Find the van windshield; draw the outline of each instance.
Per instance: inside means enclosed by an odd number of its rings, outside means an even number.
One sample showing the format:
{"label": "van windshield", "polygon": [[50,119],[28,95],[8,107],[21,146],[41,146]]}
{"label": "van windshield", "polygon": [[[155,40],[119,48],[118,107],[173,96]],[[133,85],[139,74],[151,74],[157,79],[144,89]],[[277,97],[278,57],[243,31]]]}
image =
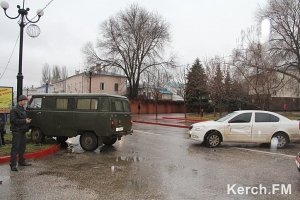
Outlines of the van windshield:
{"label": "van windshield", "polygon": [[40,109],[42,106],[42,98],[38,97],[40,98],[32,98],[30,102],[29,103],[28,108],[36,109]]}

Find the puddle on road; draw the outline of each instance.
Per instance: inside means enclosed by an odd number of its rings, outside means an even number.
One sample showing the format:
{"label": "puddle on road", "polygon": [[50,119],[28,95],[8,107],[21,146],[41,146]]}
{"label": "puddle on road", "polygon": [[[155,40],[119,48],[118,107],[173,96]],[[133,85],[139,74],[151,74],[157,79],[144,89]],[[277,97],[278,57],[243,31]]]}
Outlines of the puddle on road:
{"label": "puddle on road", "polygon": [[[80,154],[85,152],[81,147],[79,143],[79,136],[75,136],[77,137],[70,138],[66,141],[67,145],[67,152],[70,153],[76,154]],[[124,161],[128,162],[132,162],[136,163],[137,162],[141,162],[145,160],[145,158],[144,157],[140,157],[137,152],[130,152],[131,155],[125,155],[117,156],[116,158],[116,162]],[[96,149],[94,152],[98,154],[103,153],[108,153],[115,152],[117,151],[115,147],[113,146],[109,146],[103,145]]]}

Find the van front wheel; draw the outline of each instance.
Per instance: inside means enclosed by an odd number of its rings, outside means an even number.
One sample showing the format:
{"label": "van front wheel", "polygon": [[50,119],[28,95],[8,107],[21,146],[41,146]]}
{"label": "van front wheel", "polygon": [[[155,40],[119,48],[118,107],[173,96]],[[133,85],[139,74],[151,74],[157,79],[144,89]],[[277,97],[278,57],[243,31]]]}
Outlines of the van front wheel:
{"label": "van front wheel", "polygon": [[113,137],[104,137],[103,140],[103,144],[110,146],[114,144],[117,140],[117,138]]}
{"label": "van front wheel", "polygon": [[86,151],[93,151],[98,148],[98,141],[97,137],[94,133],[90,132],[84,132],[80,137],[80,144],[82,148]]}

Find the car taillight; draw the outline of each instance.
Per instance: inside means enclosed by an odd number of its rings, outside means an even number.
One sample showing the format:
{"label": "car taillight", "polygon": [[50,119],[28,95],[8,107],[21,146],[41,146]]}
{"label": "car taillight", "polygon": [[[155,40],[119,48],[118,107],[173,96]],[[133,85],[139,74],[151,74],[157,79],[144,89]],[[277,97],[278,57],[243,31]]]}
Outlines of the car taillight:
{"label": "car taillight", "polygon": [[116,128],[115,123],[113,119],[111,119],[111,129],[115,129]]}

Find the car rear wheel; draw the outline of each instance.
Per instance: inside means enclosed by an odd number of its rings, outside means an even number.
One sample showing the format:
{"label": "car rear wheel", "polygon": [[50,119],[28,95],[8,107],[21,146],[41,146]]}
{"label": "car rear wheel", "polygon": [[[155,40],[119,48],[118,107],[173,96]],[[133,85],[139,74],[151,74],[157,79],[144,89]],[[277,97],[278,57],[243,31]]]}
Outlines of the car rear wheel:
{"label": "car rear wheel", "polygon": [[80,137],[80,144],[82,148],[86,151],[93,151],[98,148],[98,139],[96,135],[94,133],[90,132],[87,132],[83,133]]}
{"label": "car rear wheel", "polygon": [[207,146],[213,148],[219,146],[221,143],[221,138],[220,134],[216,132],[213,132],[211,133],[207,136],[206,141]]}
{"label": "car rear wheel", "polygon": [[42,131],[38,128],[33,128],[31,131],[31,138],[33,142],[39,144],[37,143],[42,143],[45,137],[42,133]]}
{"label": "car rear wheel", "polygon": [[103,140],[103,144],[110,146],[114,144],[117,140],[117,138],[111,137],[104,137]]}
{"label": "car rear wheel", "polygon": [[281,133],[276,133],[272,138],[271,143],[271,147],[274,143],[277,144],[277,148],[282,148],[286,147],[286,144],[287,146],[289,140],[288,139],[287,135],[285,133],[279,132]]}

